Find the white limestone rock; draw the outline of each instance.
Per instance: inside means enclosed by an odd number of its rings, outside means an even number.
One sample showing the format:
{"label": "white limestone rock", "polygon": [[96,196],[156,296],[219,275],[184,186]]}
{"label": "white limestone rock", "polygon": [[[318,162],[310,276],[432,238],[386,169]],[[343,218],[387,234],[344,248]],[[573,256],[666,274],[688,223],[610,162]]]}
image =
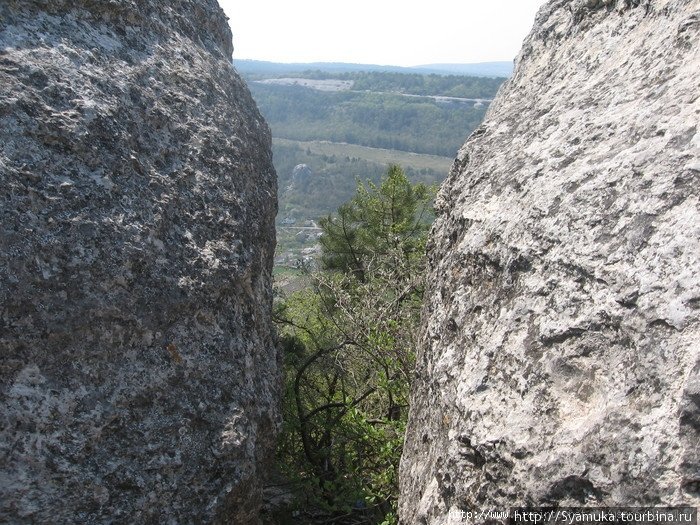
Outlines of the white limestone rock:
{"label": "white limestone rock", "polygon": [[521,505],[700,505],[700,387],[700,206],[698,161],[700,152],[700,3],[696,0],[655,0],[600,2],[553,0],[543,6],[517,60],[515,72],[492,105],[486,119],[462,148],[440,193],[429,253],[431,270],[406,445],[401,467],[400,519],[405,525],[463,523],[458,511],[495,511]]}

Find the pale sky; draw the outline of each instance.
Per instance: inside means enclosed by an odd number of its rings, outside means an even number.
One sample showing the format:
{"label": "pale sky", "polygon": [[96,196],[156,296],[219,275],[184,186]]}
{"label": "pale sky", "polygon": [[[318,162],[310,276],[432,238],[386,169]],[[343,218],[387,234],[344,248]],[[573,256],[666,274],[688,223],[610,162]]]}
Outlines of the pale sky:
{"label": "pale sky", "polygon": [[466,63],[508,60],[515,58],[525,37],[532,27],[537,10],[546,0],[432,0],[428,1],[374,0],[337,1],[331,0],[218,0],[229,17],[233,33],[234,59],[253,59],[280,62],[312,62],[325,61],[410,66],[432,63]]}

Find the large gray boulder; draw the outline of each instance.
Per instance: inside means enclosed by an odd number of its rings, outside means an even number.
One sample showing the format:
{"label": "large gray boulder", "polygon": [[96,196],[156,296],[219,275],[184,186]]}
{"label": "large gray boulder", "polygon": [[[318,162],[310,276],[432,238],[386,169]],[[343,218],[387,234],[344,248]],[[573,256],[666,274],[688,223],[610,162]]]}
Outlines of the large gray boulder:
{"label": "large gray boulder", "polygon": [[0,10],[0,523],[256,523],[261,479],[278,424],[279,368],[271,327],[271,274],[276,206],[276,177],[271,161],[270,134],[247,89],[231,65],[231,36],[224,14],[214,0],[2,0]]}
{"label": "large gray boulder", "polygon": [[439,197],[429,253],[431,268],[408,432],[401,470],[400,518],[405,525],[466,523],[461,511],[504,511],[516,505],[700,505],[700,129],[700,4],[697,0],[591,1],[552,0],[543,7],[518,59],[513,78],[505,84],[483,123],[462,148]]}

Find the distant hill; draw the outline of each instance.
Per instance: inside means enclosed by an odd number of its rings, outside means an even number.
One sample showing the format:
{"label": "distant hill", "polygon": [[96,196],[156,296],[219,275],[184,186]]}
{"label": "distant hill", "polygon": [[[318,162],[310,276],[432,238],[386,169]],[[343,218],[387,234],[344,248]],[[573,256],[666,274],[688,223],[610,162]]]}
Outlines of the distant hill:
{"label": "distant hill", "polygon": [[511,77],[513,70],[513,61],[502,61],[500,62],[490,62],[467,64],[432,64],[417,66],[413,68],[415,71],[429,74],[434,72],[440,74],[478,76],[499,77]]}
{"label": "distant hill", "polygon": [[313,70],[341,73],[346,72],[370,71],[400,73],[410,73],[448,75],[464,75],[490,77],[510,77],[513,67],[512,62],[490,62],[467,64],[430,64],[411,67],[405,67],[385,65],[361,64],[355,64],[335,62],[289,63],[281,63],[251,60],[234,60],[234,66],[243,74],[275,74],[292,73]]}
{"label": "distant hill", "polygon": [[[447,97],[430,97],[423,93],[407,96],[410,86],[398,93],[391,88],[397,86],[396,77],[419,81],[429,76],[376,73],[370,75],[387,76],[385,83],[375,77],[366,82],[355,82],[361,86],[356,90],[322,91],[299,85],[284,85],[256,82],[249,82],[250,90],[261,112],[271,128],[273,137],[299,141],[321,141],[342,142],[361,146],[440,156],[453,158],[467,135],[481,123],[489,104],[500,84],[500,80],[483,77],[433,77],[437,79],[463,78],[466,86],[454,86],[454,89],[465,88],[457,92],[450,90]],[[459,97],[475,95],[471,101],[447,98],[454,93]],[[474,80],[485,85],[475,85],[473,90],[469,89]],[[339,75],[359,75],[355,73],[339,73]]]}
{"label": "distant hill", "polygon": [[276,264],[280,267],[294,265],[318,248],[316,221],[334,211],[353,196],[358,181],[378,182],[390,163],[400,164],[412,182],[437,183],[443,181],[463,141],[482,121],[490,103],[510,71],[510,64],[440,64],[406,68],[390,66],[337,63],[278,63],[236,59],[234,66],[246,80],[257,105],[271,128],[273,139],[273,160],[278,175],[279,197]]}

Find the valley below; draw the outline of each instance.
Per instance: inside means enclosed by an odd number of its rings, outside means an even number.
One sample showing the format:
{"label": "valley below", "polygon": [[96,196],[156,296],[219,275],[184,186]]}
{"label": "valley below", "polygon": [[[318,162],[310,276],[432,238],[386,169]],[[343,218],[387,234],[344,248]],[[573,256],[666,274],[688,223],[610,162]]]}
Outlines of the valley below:
{"label": "valley below", "polygon": [[284,289],[297,289],[303,269],[314,266],[319,251],[318,238],[321,232],[307,226],[334,212],[354,194],[358,181],[377,183],[390,165],[401,165],[411,181],[435,186],[443,181],[461,144],[483,119],[487,109],[505,78],[374,71],[341,72],[332,70],[285,71],[271,65],[266,69],[247,71],[244,64],[243,71],[257,104],[271,127],[273,138],[273,160],[279,177],[279,211],[277,219],[277,248],[275,262],[277,284]]}

